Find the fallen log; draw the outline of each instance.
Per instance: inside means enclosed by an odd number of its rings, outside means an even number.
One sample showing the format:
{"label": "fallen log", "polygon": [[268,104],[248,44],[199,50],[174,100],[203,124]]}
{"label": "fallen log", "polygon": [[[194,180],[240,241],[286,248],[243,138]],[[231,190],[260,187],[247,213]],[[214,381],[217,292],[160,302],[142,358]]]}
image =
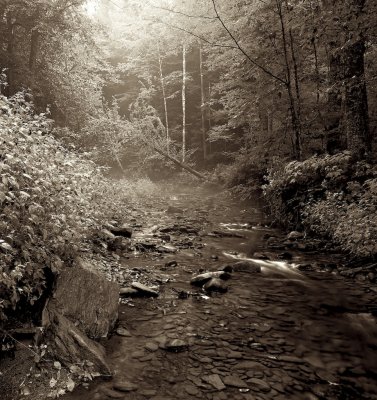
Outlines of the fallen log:
{"label": "fallen log", "polygon": [[154,150],[161,155],[174,163],[174,164],[187,171],[198,178],[204,181],[209,181],[209,179],[202,174],[185,164],[172,157],[168,154],[154,146],[153,145],[153,150]]}

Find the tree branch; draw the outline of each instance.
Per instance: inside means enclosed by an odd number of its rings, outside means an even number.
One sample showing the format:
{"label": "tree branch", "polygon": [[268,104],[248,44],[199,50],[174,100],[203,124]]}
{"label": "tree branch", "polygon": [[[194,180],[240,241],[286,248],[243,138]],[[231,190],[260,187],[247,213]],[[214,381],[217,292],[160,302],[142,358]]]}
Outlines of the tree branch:
{"label": "tree branch", "polygon": [[287,86],[287,82],[283,79],[276,75],[253,59],[250,56],[240,45],[238,41],[226,25],[220,16],[217,8],[215,0],[210,0],[212,1],[214,12],[215,10],[216,17],[235,44],[236,45],[232,48],[237,48],[251,63],[260,69],[266,74]]}
{"label": "tree branch", "polygon": [[180,15],[190,18],[204,19],[211,20],[218,20],[216,19],[218,18],[214,17],[199,15],[191,15],[183,12],[168,8],[155,6],[151,4],[150,5],[151,7],[157,9]]}
{"label": "tree branch", "polygon": [[216,47],[234,49],[238,49],[238,47],[237,46],[229,45],[225,45],[212,42],[207,39],[206,38],[196,34],[193,32],[180,27],[175,25],[173,25],[159,19],[153,19],[152,22],[156,22],[164,25],[174,29],[182,31],[203,41],[211,46]]}

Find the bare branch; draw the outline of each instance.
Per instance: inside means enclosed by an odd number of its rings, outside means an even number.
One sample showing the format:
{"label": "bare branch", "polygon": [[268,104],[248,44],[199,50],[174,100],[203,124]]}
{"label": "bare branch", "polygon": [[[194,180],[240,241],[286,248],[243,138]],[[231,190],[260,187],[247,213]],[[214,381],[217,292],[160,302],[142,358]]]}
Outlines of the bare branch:
{"label": "bare branch", "polygon": [[188,34],[197,38],[213,47],[225,48],[234,49],[238,49],[238,47],[231,45],[225,45],[217,43],[212,42],[205,38],[205,37],[198,35],[197,34],[193,32],[180,27],[166,22],[159,19],[153,19],[152,22],[156,22],[162,24],[171,28],[174,29],[182,31]]}
{"label": "bare branch", "polygon": [[245,51],[243,47],[241,47],[238,41],[232,33],[225,24],[223,20],[221,18],[218,11],[215,0],[212,0],[213,7],[216,14],[216,17],[219,21],[228,34],[235,44],[236,45],[232,48],[237,48],[251,63],[260,69],[266,74],[287,86],[287,82],[283,79],[276,75],[265,67],[260,64],[254,59]]}
{"label": "bare branch", "polygon": [[204,19],[211,20],[218,20],[216,19],[218,18],[214,17],[199,15],[191,15],[183,12],[168,8],[155,6],[151,4],[150,5],[151,7],[157,9],[180,15],[190,18]]}

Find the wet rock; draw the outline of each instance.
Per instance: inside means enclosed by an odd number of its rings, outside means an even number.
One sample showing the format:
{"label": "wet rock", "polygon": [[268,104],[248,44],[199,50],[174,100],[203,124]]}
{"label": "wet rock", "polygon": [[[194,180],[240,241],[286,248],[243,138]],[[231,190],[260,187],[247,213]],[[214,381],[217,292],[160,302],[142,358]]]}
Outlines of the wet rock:
{"label": "wet rock", "polygon": [[196,235],[198,234],[200,229],[196,227],[192,226],[184,225],[180,225],[174,224],[176,225],[165,227],[160,229],[160,232],[165,233],[169,233],[174,232],[180,234],[191,234]]}
{"label": "wet rock", "polygon": [[260,273],[261,271],[261,266],[257,263],[250,260],[246,260],[244,261],[240,261],[235,263],[231,265],[234,272],[241,272],[256,273]]}
{"label": "wet rock", "polygon": [[140,294],[146,297],[158,297],[159,295],[159,293],[153,289],[145,285],[138,282],[132,282],[132,285],[131,283],[132,288],[137,290]]}
{"label": "wet rock", "polygon": [[216,390],[221,391],[219,390],[224,390],[226,387],[218,374],[214,374],[207,376],[203,376],[202,380],[213,386]]}
{"label": "wet rock", "polygon": [[53,297],[49,302],[48,307],[59,309],[59,312],[73,322],[78,322],[77,327],[90,337],[96,339],[107,336],[111,329],[113,328],[118,317],[119,287],[116,283],[108,281],[90,264],[84,260],[78,259],[76,265],[70,268],[64,268],[58,278]]}
{"label": "wet rock", "polygon": [[262,260],[268,260],[270,259],[269,256],[264,253],[256,252],[253,253],[253,258],[259,259]]}
{"label": "wet rock", "polygon": [[112,388],[103,387],[102,389],[101,387],[101,392],[107,397],[113,399],[124,399],[124,393],[121,393],[117,391],[110,389]]}
{"label": "wet rock", "polygon": [[245,236],[236,232],[229,231],[225,231],[215,230],[211,232],[212,234],[213,235],[217,237],[226,237],[241,238],[245,238]]}
{"label": "wet rock", "polygon": [[99,236],[105,240],[111,240],[115,239],[115,235],[107,229],[103,229],[99,232]]}
{"label": "wet rock", "polygon": [[218,292],[223,293],[227,292],[228,288],[227,286],[222,279],[217,278],[213,278],[209,280],[211,281],[206,282],[204,286],[202,287],[208,292]]}
{"label": "wet rock", "polygon": [[174,339],[166,342],[164,347],[167,351],[174,352],[181,352],[187,350],[189,346],[188,343],[180,339]]}
{"label": "wet rock", "polygon": [[140,242],[134,243],[134,245],[135,249],[141,252],[154,251],[156,250],[157,244],[157,243],[148,242],[146,241],[142,241],[144,242]]}
{"label": "wet rock", "polygon": [[46,330],[46,338],[52,337],[49,344],[49,352],[62,364],[68,367],[75,364],[80,360],[86,360],[92,363],[94,371],[104,375],[111,375],[110,369],[105,360],[105,350],[100,344],[90,339],[77,327],[69,320],[58,311],[50,303],[49,306],[45,311],[45,318],[49,321]]}
{"label": "wet rock", "polygon": [[295,240],[300,239],[304,237],[304,233],[296,231],[294,231],[290,232],[287,236],[287,238],[291,240]]}
{"label": "wet rock", "polygon": [[207,282],[214,278],[218,278],[223,280],[227,280],[231,278],[230,274],[224,271],[216,271],[214,272],[209,272],[198,275],[192,278],[190,282],[193,285],[197,286],[201,286],[205,284]]}
{"label": "wet rock", "polygon": [[170,261],[166,263],[165,262],[165,267],[174,267],[178,265],[177,261],[175,260],[171,260],[173,261]]}
{"label": "wet rock", "polygon": [[138,385],[137,385],[126,380],[116,380],[118,381],[114,382],[113,387],[115,390],[123,392],[129,392],[134,391],[138,389]]}
{"label": "wet rock", "polygon": [[162,246],[158,246],[156,249],[157,252],[162,253],[176,253],[178,249],[174,246],[170,245],[164,245]]}
{"label": "wet rock", "polygon": [[264,392],[269,392],[271,389],[270,385],[265,381],[261,379],[255,378],[251,378],[251,379],[247,381],[249,382],[260,390]]}
{"label": "wet rock", "polygon": [[126,238],[131,238],[133,233],[133,229],[127,225],[125,224],[124,224],[119,227],[114,227],[110,228],[110,232],[114,235],[116,236],[120,236]]}
{"label": "wet rock", "polygon": [[157,351],[159,349],[159,345],[158,344],[153,342],[149,342],[148,344],[147,342],[145,346],[144,346],[146,350],[153,352]]}
{"label": "wet rock", "polygon": [[193,396],[197,396],[200,392],[195,386],[188,384],[186,384],[184,388],[185,388],[185,390],[189,395]]}
{"label": "wet rock", "polygon": [[233,267],[231,265],[227,265],[222,268],[222,269],[224,272],[231,273],[233,272]]}
{"label": "wet rock", "polygon": [[127,329],[123,327],[119,327],[116,331],[117,335],[124,337],[131,337],[132,335]]}
{"label": "wet rock", "polygon": [[123,297],[136,297],[140,295],[140,293],[137,289],[131,288],[121,288],[119,292],[120,296]]}
{"label": "wet rock", "polygon": [[235,375],[228,375],[223,378],[223,381],[226,386],[234,387],[239,388],[245,388],[249,387],[247,385],[242,379]]}

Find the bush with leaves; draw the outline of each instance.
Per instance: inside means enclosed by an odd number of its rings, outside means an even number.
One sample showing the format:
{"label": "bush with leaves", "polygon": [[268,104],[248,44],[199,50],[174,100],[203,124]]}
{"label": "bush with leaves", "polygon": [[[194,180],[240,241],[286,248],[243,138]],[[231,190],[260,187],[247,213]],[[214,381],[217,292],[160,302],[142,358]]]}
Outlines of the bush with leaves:
{"label": "bush with leaves", "polygon": [[244,199],[252,198],[261,193],[261,186],[264,182],[264,175],[266,174],[267,166],[260,161],[245,149],[241,149],[240,153],[236,157],[233,162],[227,165],[221,164],[217,167],[214,173],[217,178],[220,182],[224,183],[226,187],[230,188],[232,192]]}
{"label": "bush with leaves", "polygon": [[269,183],[264,186],[264,193],[269,203],[272,215],[282,224],[295,228],[299,227],[331,239],[347,251],[358,256],[377,256],[377,167],[363,161],[355,162],[349,152],[343,152],[335,155],[328,155],[320,157],[314,156],[302,162],[294,161],[285,165],[278,163],[270,170],[267,178]]}
{"label": "bush with leaves", "polygon": [[47,277],[58,272],[62,267],[71,265],[75,259],[86,236],[91,235],[91,231],[97,229],[102,222],[125,212],[125,190],[114,183],[105,179],[100,169],[84,155],[79,155],[69,150],[50,134],[52,125],[46,114],[35,114],[29,93],[23,92],[9,98],[0,95],[0,169],[1,173],[0,188],[0,326],[15,309],[26,311],[41,298],[48,285]]}

